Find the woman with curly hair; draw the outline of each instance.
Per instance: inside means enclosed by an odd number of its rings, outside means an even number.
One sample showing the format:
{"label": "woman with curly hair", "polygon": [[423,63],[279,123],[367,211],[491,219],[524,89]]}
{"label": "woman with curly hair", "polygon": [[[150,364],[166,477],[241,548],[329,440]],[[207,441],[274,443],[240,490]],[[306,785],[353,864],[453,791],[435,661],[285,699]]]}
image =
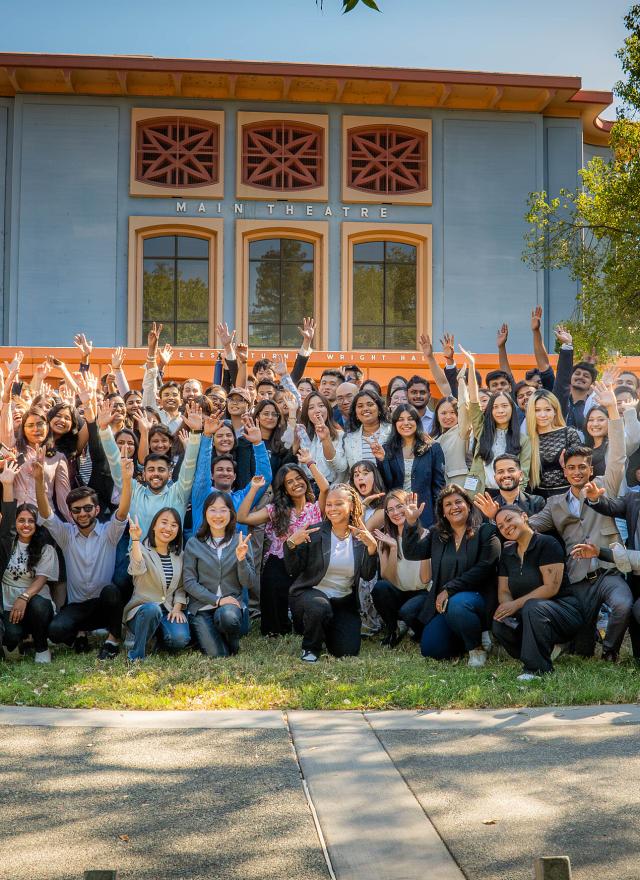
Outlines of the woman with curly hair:
{"label": "woman with curly hair", "polygon": [[320,498],[316,501],[311,483],[301,465],[292,464],[283,466],[276,474],[273,484],[273,502],[258,510],[251,510],[257,494],[265,483],[263,477],[253,477],[248,492],[238,510],[238,522],[255,527],[265,524],[265,550],[260,589],[261,633],[269,637],[291,633],[291,623],[289,619],[289,591],[292,581],[284,565],[284,544],[289,536],[305,526],[312,526],[321,522],[329,484],[311,458],[308,450],[301,450],[298,457],[301,463],[307,465],[320,490]]}
{"label": "woman with curly hair", "polygon": [[[338,477],[335,465],[337,453],[343,434],[342,428],[335,422],[331,405],[327,399],[317,391],[313,391],[305,399],[302,406],[299,423],[295,429],[292,445],[293,452],[297,453],[299,449],[304,448],[308,449],[319,470],[330,483]],[[290,431],[284,436],[287,444],[287,437]]]}
{"label": "woman with curly hair", "polygon": [[301,660],[305,662],[317,662],[324,643],[330,654],[337,657],[358,655],[361,642],[361,622],[359,612],[358,592],[360,580],[370,581],[375,574],[377,562],[377,542],[364,525],[362,505],[356,491],[348,484],[338,484],[328,492],[325,504],[325,518],[320,526],[303,526],[286,539],[284,550],[285,567],[293,581],[290,593],[290,599],[294,628],[303,634]]}
{"label": "woman with curly hair", "polygon": [[49,539],[47,530],[37,524],[38,515],[37,508],[27,504],[16,505],[13,494],[14,481],[19,469],[15,463],[6,461],[0,479],[3,491],[2,514],[0,529],[0,565],[2,572],[2,611],[0,615],[0,645],[10,652],[16,648],[27,635],[32,635],[36,652],[35,661],[39,663],[51,663],[51,656],[47,639],[48,626],[54,615],[54,607],[48,583],[58,580],[58,561],[55,549]]}
{"label": "woman with curly hair", "polygon": [[487,611],[497,584],[497,567],[500,554],[500,544],[493,523],[484,523],[465,489],[451,485],[442,490],[436,502],[436,522],[433,528],[424,534],[417,522],[423,507],[414,495],[405,508],[406,524],[402,537],[402,550],[405,559],[417,561],[431,559],[432,587],[425,599],[409,600],[418,605],[412,618],[405,605],[402,612],[405,620],[411,619],[411,628],[418,633],[422,626],[421,649],[423,656],[436,659],[447,659],[468,652],[470,667],[481,667],[486,661],[486,653],[482,646],[482,634],[485,630]]}

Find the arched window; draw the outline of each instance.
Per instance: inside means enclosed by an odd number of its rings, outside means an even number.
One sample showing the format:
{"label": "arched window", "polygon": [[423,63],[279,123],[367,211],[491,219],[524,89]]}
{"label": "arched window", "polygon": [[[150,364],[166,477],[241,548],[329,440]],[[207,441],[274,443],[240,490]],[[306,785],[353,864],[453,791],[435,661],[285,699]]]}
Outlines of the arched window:
{"label": "arched window", "polygon": [[161,340],[177,346],[207,346],[209,342],[209,240],[191,235],[158,235],[143,240],[142,335],[145,340],[151,321],[160,322],[164,325]]}
{"label": "arched window", "polygon": [[315,245],[309,241],[292,238],[262,238],[248,242],[248,316],[249,344],[253,346],[296,347],[300,344],[300,337],[297,327],[302,324],[302,317],[314,314],[315,268]]}
{"label": "arched window", "polygon": [[352,257],[352,289],[353,305],[352,344],[355,349],[414,349],[416,345],[416,316],[418,307],[417,288],[417,246],[412,244],[382,239],[353,244]]}

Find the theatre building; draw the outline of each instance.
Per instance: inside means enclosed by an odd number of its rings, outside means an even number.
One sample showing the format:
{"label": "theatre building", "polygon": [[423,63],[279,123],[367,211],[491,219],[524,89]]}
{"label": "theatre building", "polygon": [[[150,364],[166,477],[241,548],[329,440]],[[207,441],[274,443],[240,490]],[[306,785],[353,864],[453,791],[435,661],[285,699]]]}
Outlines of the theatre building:
{"label": "theatre building", "polygon": [[576,286],[565,273],[534,272],[521,260],[527,196],[532,191],[576,187],[580,167],[595,155],[607,155],[609,127],[599,116],[613,100],[609,92],[582,91],[580,78],[415,69],[102,56],[0,54],[0,276],[2,345],[69,346],[73,332],[85,331],[97,346],[141,346],[150,320],[163,321],[167,339],[184,353],[215,348],[215,322],[226,320],[255,353],[298,347],[301,316],[313,313],[319,322],[315,347],[322,352],[359,352],[363,362],[414,352],[422,329],[438,338],[446,329],[478,351],[494,351],[497,323],[511,322],[510,349],[530,351],[529,312],[538,303],[545,308],[545,332],[574,311]]}

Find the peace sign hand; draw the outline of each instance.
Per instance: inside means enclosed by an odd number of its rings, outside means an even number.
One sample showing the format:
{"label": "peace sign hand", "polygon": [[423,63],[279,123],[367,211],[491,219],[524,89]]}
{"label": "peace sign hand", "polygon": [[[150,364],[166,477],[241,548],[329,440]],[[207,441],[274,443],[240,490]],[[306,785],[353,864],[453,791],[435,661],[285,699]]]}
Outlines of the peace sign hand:
{"label": "peace sign hand", "polygon": [[384,461],[385,456],[385,452],[382,446],[376,438],[366,438],[371,448],[371,450],[376,460],[381,462]]}
{"label": "peace sign hand", "polygon": [[350,525],[349,528],[353,536],[366,546],[370,555],[374,555],[377,551],[377,542],[373,535],[369,532],[361,521],[356,525]]}
{"label": "peace sign hand", "polygon": [[132,541],[140,541],[142,536],[142,529],[140,526],[138,518],[136,516],[135,520],[131,517],[129,517],[129,536]]}
{"label": "peace sign hand", "polygon": [[235,552],[236,556],[238,562],[242,562],[246,558],[249,548],[249,543],[251,538],[251,534],[248,534],[245,538],[240,532],[238,535],[238,541]]}
{"label": "peace sign hand", "polygon": [[318,531],[320,527],[319,526],[313,527],[308,525],[296,531],[289,537],[288,542],[292,543],[298,546],[304,543],[311,543],[311,534]]}

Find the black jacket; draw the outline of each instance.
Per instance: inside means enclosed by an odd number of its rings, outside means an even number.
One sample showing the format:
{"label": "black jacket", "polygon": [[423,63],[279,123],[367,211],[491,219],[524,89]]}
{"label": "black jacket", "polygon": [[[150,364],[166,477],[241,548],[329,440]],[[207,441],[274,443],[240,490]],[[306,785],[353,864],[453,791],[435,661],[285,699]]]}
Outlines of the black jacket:
{"label": "black jacket", "polygon": [[436,614],[435,601],[438,594],[445,588],[450,596],[460,592],[472,591],[481,593],[488,596],[495,587],[497,576],[497,568],[501,550],[500,543],[495,531],[495,526],[490,523],[482,523],[466,545],[466,570],[456,578],[444,583],[441,574],[441,566],[443,554],[448,542],[442,539],[436,529],[431,530],[421,537],[418,525],[404,527],[402,541],[402,551],[405,559],[417,561],[431,558],[432,574],[432,586],[425,599],[425,605],[418,618],[426,625]]}
{"label": "black jacket", "polygon": [[[284,560],[287,571],[294,580],[290,590],[292,597],[306,590],[316,587],[321,581],[328,569],[331,551],[331,522],[324,521],[317,532],[310,533],[310,543],[304,543],[292,550],[284,543]],[[354,574],[351,597],[354,607],[358,607],[358,590],[360,578],[367,581],[372,579],[376,573],[378,554],[371,556],[366,546],[354,537],[353,543],[354,563]]]}
{"label": "black jacket", "polygon": [[[442,449],[438,443],[434,443],[423,454],[414,458],[411,476],[411,491],[417,494],[419,504],[425,503],[425,507],[420,519],[422,525],[426,528],[430,527],[434,521],[435,515],[435,504],[438,494],[445,485],[444,456]],[[378,468],[388,490],[402,488],[404,484],[405,472],[404,458],[401,449],[394,456],[385,448],[386,455],[383,461],[378,463]]]}

